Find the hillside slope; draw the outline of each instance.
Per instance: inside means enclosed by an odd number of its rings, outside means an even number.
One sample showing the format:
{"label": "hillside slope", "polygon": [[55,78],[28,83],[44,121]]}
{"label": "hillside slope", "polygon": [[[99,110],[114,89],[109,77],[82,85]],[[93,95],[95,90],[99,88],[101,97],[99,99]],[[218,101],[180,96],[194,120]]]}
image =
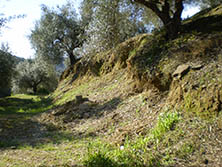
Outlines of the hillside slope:
{"label": "hillside slope", "polygon": [[52,96],[57,107],[49,112],[42,115],[40,119],[46,122],[51,122],[61,129],[71,130],[73,134],[84,139],[90,137],[90,144],[85,146],[82,151],[89,153],[78,161],[86,166],[222,166],[222,116],[221,112],[222,98],[222,5],[212,9],[206,10],[184,22],[183,30],[177,39],[166,42],[161,33],[140,35],[122,43],[115,49],[96,55],[90,59],[84,58],[73,67],[69,68],[63,73],[59,86]]}

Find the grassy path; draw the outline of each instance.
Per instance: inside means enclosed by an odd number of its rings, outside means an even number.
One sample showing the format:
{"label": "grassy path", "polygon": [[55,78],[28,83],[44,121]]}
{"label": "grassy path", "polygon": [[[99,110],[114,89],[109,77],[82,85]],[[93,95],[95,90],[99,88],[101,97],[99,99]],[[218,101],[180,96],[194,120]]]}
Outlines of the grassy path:
{"label": "grassy path", "polygon": [[82,155],[79,155],[81,151],[76,151],[83,148],[82,145],[85,145],[85,141],[80,141],[73,136],[70,132],[58,129],[58,128],[51,124],[43,123],[37,119],[40,114],[52,108],[52,104],[50,99],[42,96],[20,95],[16,95],[16,96],[5,98],[0,99],[0,167],[15,167],[54,166],[75,166],[75,159],[77,159]]}
{"label": "grassy path", "polygon": [[[72,101],[60,106],[55,107],[51,112],[46,112],[53,107],[50,99],[38,96],[19,95],[12,97],[0,99],[0,167],[84,167],[97,167],[169,167],[173,166],[177,167],[194,166],[221,166],[222,144],[221,146],[222,136],[222,113],[213,119],[204,120],[194,115],[184,113],[184,111],[180,111],[169,109],[157,112],[153,110],[149,110],[149,103],[143,103],[142,93],[137,95],[128,97],[121,102],[114,100],[109,100],[103,103],[99,102],[95,104],[91,101],[87,101],[78,105]],[[80,118],[77,114],[83,112],[88,112]],[[96,95],[91,94],[90,99],[98,99]],[[67,123],[67,118],[75,118]],[[115,145],[114,141],[121,141]],[[97,115],[102,112],[104,115]],[[135,136],[131,136],[134,132]]]}

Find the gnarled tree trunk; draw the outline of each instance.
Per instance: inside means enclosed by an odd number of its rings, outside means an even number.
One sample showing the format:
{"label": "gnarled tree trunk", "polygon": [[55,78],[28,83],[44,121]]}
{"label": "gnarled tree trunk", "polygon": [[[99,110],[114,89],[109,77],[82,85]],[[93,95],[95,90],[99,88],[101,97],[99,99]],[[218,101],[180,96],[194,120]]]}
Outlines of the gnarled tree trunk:
{"label": "gnarled tree trunk", "polygon": [[[163,23],[166,29],[167,33],[167,38],[171,39],[175,38],[180,30],[181,26],[181,17],[183,9],[184,9],[183,4],[183,0],[173,0],[174,8],[173,14],[171,14],[172,11],[169,0],[155,0],[157,1],[151,0],[135,0],[133,1],[141,4],[152,10],[161,20]],[[159,7],[160,6],[162,7]]]}
{"label": "gnarled tree trunk", "polygon": [[79,59],[76,58],[73,52],[69,52],[68,55],[69,53],[70,64],[73,65],[77,63]]}

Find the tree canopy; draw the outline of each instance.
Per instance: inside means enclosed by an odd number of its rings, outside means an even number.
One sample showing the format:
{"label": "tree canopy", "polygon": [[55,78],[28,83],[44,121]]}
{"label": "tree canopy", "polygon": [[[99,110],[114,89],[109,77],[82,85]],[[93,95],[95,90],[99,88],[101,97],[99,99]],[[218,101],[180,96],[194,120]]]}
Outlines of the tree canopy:
{"label": "tree canopy", "polygon": [[199,0],[200,6],[204,8],[208,7],[212,7],[216,5],[222,4],[222,0]]}
{"label": "tree canopy", "polygon": [[135,36],[136,34],[143,33],[147,32],[143,20],[140,20],[141,16],[141,9],[134,6],[127,0],[118,0],[114,1],[104,0],[95,0],[91,1],[87,0],[83,0],[81,7],[81,15],[82,21],[85,31],[85,40],[82,49],[84,55],[95,55],[96,53],[110,49],[116,46],[120,43],[131,37]]}
{"label": "tree canopy", "polygon": [[14,70],[13,69],[14,62],[13,58],[11,54],[5,50],[0,50],[0,97],[10,95],[11,91],[10,92],[11,84],[11,78],[13,74]]}
{"label": "tree canopy", "polygon": [[16,73],[13,78],[13,91],[18,93],[23,92],[21,93],[27,92],[28,89],[32,89],[33,93],[37,93],[39,86],[41,85],[46,89],[50,90],[54,90],[57,84],[57,81],[54,66],[49,64],[40,57],[36,57],[35,59],[31,59],[21,62],[17,65],[15,69]]}
{"label": "tree canopy", "polygon": [[74,55],[73,50],[81,45],[81,41],[78,36],[82,33],[82,30],[78,20],[77,15],[73,6],[70,2],[67,4],[60,7],[58,5],[57,9],[51,9],[44,5],[42,7],[42,15],[40,20],[36,23],[35,27],[30,36],[30,39],[33,47],[36,51],[37,55],[42,56],[46,59],[54,62],[58,64],[62,61],[64,56],[68,56],[70,60],[71,64],[75,64],[77,62],[78,58]]}

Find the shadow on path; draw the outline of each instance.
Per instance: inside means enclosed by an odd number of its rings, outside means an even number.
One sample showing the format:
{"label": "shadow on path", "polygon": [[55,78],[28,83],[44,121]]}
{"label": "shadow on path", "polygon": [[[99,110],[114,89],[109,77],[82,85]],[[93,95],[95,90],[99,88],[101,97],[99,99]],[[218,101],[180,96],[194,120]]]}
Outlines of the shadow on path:
{"label": "shadow on path", "polygon": [[[57,144],[61,143],[63,141],[71,141],[85,139],[89,138],[93,138],[97,136],[97,134],[91,133],[85,134],[81,132],[68,132],[63,130],[52,122],[48,121],[43,121],[38,119],[40,115],[36,114],[46,111],[48,107],[51,103],[51,99],[42,99],[38,101],[32,99],[28,99],[11,98],[7,99],[1,99],[0,102],[0,150],[10,148],[15,149],[20,147],[29,146],[34,147],[50,143]],[[47,119],[51,119],[50,118],[51,113],[55,117],[62,118],[64,123],[78,120],[83,119],[88,119],[90,118],[97,119],[101,117],[106,113],[110,113],[116,109],[119,103],[121,103],[121,99],[117,97],[112,99],[108,101],[103,104],[101,104],[87,100],[80,103],[76,104],[76,102],[69,102],[52,110],[52,112],[46,114]]]}

